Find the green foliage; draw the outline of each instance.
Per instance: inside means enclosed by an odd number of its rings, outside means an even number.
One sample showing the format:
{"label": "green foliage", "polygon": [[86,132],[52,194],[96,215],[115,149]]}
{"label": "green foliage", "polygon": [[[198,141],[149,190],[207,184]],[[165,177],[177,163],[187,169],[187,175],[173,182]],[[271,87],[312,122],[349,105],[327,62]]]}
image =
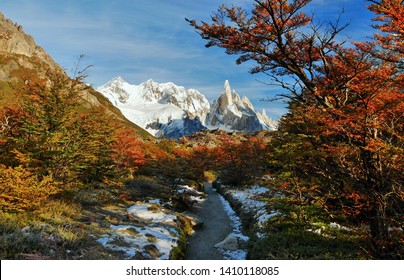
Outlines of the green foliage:
{"label": "green foliage", "polygon": [[79,207],[71,202],[70,205],[55,200],[50,202],[48,208],[42,207],[33,213],[25,213],[11,214],[0,212],[0,259],[62,259],[77,258],[83,254],[82,248],[96,245],[95,241],[89,236],[82,224],[76,222],[77,217],[81,215]]}
{"label": "green foliage", "polygon": [[171,250],[170,253],[169,259],[172,260],[182,260],[185,258],[187,242],[187,237],[183,231],[181,231],[180,234],[180,236],[177,242],[178,242],[178,245]]}
{"label": "green foliage", "polygon": [[351,237],[350,233],[338,237],[323,235],[307,231],[307,227],[300,226],[295,223],[280,220],[272,222],[266,230],[268,234],[264,237],[250,242],[251,246],[249,249],[251,259],[279,259],[283,260],[312,259],[320,260],[345,259],[359,259],[367,257],[361,249],[361,243],[360,236]]}

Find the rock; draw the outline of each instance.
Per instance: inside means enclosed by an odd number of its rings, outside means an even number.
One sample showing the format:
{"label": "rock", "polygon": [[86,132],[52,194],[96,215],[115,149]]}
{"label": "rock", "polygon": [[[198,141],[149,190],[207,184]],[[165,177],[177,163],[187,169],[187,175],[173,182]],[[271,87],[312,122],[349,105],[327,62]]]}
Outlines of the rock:
{"label": "rock", "polygon": [[202,227],[204,223],[202,219],[200,217],[193,213],[186,211],[181,214],[183,215],[191,221],[191,225],[193,229],[198,229]]}
{"label": "rock", "polygon": [[246,240],[245,240],[238,235],[234,233],[230,233],[224,240],[214,246],[217,248],[218,248],[231,251],[236,251],[240,249],[245,248],[246,244]]}
{"label": "rock", "polygon": [[[40,47],[36,44],[32,36],[29,35],[24,32],[22,26],[7,19],[5,17],[1,12],[0,14],[0,53],[12,54],[19,55],[23,55],[30,58],[34,57],[38,58],[43,62],[47,64],[52,70],[62,71],[62,68]],[[27,63],[28,64],[23,66],[31,66]]]}
{"label": "rock", "polygon": [[276,130],[277,126],[276,122],[272,120],[267,116],[265,111],[262,113],[256,112],[250,100],[245,95],[242,99],[236,91],[231,89],[229,81],[225,81],[224,90],[218,99],[212,103],[211,110],[207,116],[206,121],[207,127],[211,129],[217,127],[229,131],[247,131],[270,130]]}

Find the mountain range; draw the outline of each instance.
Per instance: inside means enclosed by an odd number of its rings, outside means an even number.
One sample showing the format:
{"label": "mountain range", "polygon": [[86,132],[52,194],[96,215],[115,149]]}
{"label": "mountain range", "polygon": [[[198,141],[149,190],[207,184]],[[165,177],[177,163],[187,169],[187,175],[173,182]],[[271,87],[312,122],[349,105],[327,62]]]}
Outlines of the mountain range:
{"label": "mountain range", "polygon": [[110,102],[120,110],[124,116],[156,137],[179,138],[206,129],[219,129],[231,131],[275,130],[278,124],[267,116],[264,109],[262,113],[256,112],[250,100],[245,96],[241,98],[236,91],[231,89],[229,81],[225,82],[224,89],[219,98],[210,104],[204,95],[194,89],[186,89],[173,83],[159,83],[149,80],[139,85],[131,85],[121,77],[117,77],[96,89],[111,101]]}

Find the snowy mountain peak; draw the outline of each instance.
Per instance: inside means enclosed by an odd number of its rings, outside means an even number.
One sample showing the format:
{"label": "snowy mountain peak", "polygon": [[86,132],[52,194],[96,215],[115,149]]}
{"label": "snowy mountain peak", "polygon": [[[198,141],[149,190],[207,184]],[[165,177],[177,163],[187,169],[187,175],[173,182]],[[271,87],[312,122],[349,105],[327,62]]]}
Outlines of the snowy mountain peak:
{"label": "snowy mountain peak", "polygon": [[126,103],[129,98],[130,94],[130,85],[120,76],[118,76],[98,88],[98,91],[103,91],[104,95],[117,107],[119,103]]}
{"label": "snowy mountain peak", "polygon": [[266,116],[266,112],[264,116],[258,112],[255,111],[254,107],[248,97],[244,96],[241,99],[239,94],[234,90],[232,91],[229,81],[225,81],[224,90],[218,99],[212,103],[212,109],[207,118],[206,125],[210,128],[218,127],[225,130],[231,131],[235,130],[240,131],[247,131],[267,129],[272,131],[276,127],[275,123]]}
{"label": "snowy mountain peak", "polygon": [[178,138],[184,135],[192,134],[205,128],[203,124],[210,109],[210,105],[207,99],[200,93],[196,90],[178,86],[173,83],[157,83],[151,79],[139,85],[132,85],[124,81],[121,77],[117,77],[97,89],[100,92],[105,96],[130,120],[143,128],[152,134],[158,137]]}
{"label": "snowy mountain peak", "polygon": [[267,116],[266,111],[267,110],[263,109],[261,115],[258,111],[257,114],[257,115],[260,121],[263,125],[265,130],[277,130],[278,128],[278,123]]}
{"label": "snowy mountain peak", "polygon": [[226,79],[224,86],[224,91],[222,95],[223,97],[223,104],[227,105],[231,105],[233,102],[232,93],[229,81],[227,80]]}
{"label": "snowy mountain peak", "polygon": [[119,77],[116,77],[111,80],[106,84],[103,86],[110,87],[118,87],[122,88],[124,83],[126,83],[126,82],[121,76],[117,76]]}
{"label": "snowy mountain peak", "polygon": [[119,76],[115,77],[115,78],[110,81],[112,82],[119,83],[123,84],[121,83],[127,82],[122,78],[124,77]]}
{"label": "snowy mountain peak", "polygon": [[242,102],[245,106],[245,107],[249,109],[254,110],[254,108],[251,102],[248,98],[249,97],[243,96],[242,101]]}

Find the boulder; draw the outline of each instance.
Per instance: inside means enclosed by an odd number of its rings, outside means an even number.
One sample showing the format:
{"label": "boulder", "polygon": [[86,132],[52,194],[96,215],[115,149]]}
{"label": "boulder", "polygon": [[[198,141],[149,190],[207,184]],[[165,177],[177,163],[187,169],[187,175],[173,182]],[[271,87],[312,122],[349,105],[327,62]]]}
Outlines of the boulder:
{"label": "boulder", "polygon": [[246,244],[246,240],[239,235],[234,233],[230,233],[224,240],[214,246],[217,248],[219,248],[224,250],[235,251],[245,248]]}

